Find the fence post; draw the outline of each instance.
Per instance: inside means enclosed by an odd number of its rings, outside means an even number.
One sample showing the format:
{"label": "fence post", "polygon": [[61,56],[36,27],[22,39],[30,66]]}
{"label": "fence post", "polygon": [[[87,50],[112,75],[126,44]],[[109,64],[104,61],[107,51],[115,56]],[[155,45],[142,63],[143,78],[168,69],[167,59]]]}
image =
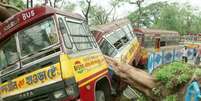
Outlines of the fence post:
{"label": "fence post", "polygon": [[164,50],[162,50],[162,64],[164,64]]}
{"label": "fence post", "polygon": [[176,56],[175,52],[176,48],[174,48],[173,51],[173,63],[175,60],[175,54]]}

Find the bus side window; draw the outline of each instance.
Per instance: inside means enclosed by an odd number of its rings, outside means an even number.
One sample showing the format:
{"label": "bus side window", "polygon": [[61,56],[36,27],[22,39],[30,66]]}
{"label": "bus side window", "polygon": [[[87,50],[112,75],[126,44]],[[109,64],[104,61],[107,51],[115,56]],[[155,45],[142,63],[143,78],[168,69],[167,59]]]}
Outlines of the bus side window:
{"label": "bus side window", "polygon": [[87,24],[85,23],[83,23],[85,29],[87,33],[91,36],[90,39],[93,43],[94,47],[97,48],[98,46],[94,37],[90,31],[90,30]]}
{"label": "bus side window", "polygon": [[93,48],[92,41],[90,39],[91,35],[90,37],[89,33],[86,32],[84,28],[82,23],[74,22],[70,21],[66,21],[68,27],[70,31],[70,34],[73,40],[73,42],[77,49],[79,51],[91,49]]}
{"label": "bus side window", "polygon": [[73,47],[70,40],[67,29],[64,22],[62,18],[60,18],[58,19],[59,23],[59,28],[61,32],[62,33],[64,38],[64,42],[66,47],[72,49],[70,48],[74,48]]}

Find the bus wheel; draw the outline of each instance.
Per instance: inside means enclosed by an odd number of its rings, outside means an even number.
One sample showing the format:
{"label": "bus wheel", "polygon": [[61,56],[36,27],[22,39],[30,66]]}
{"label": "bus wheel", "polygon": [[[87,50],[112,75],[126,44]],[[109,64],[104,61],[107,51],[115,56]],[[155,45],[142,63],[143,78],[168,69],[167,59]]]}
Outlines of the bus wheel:
{"label": "bus wheel", "polygon": [[96,101],[106,101],[105,95],[104,91],[100,90],[97,90],[95,93],[96,97]]}

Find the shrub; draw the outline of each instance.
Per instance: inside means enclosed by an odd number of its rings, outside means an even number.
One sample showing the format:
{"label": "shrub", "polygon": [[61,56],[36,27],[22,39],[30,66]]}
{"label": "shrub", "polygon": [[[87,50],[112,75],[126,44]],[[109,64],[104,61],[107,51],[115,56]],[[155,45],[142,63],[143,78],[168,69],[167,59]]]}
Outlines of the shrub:
{"label": "shrub", "polygon": [[182,84],[187,83],[190,79],[192,75],[193,71],[193,70],[190,66],[190,65],[180,62],[172,62],[174,63],[167,64],[162,66],[154,72],[155,77],[156,75],[157,80],[161,81],[167,89],[169,89],[176,88]]}
{"label": "shrub", "polygon": [[195,69],[195,72],[194,72],[197,77],[201,77],[201,68],[199,68]]}
{"label": "shrub", "polygon": [[166,98],[161,101],[177,101],[177,96],[175,95],[171,95],[166,97],[164,97]]}

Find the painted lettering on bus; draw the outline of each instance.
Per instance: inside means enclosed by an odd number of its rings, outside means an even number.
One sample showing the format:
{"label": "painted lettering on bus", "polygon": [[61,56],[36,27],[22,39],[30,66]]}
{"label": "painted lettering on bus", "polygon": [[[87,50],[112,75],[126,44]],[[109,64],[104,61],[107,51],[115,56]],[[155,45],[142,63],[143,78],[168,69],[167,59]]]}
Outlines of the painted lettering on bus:
{"label": "painted lettering on bus", "polygon": [[26,78],[26,84],[30,85],[38,83],[40,80],[40,82],[44,82],[47,78],[49,79],[53,79],[56,75],[56,68],[57,67],[53,66],[47,71],[42,71],[35,74],[31,75],[27,77]]}
{"label": "painted lettering on bus", "polygon": [[8,31],[10,29],[14,27],[18,24],[17,19],[13,19],[11,20],[6,24],[4,25],[3,29],[4,31]]}
{"label": "painted lettering on bus", "polygon": [[12,91],[16,89],[17,89],[17,82],[15,81],[10,81],[8,84],[0,88],[0,92],[1,90],[0,94],[4,92],[7,92]]}
{"label": "painted lettering on bus", "polygon": [[27,12],[22,13],[22,17],[24,21],[25,20],[29,19],[37,14],[34,12],[36,11],[32,10]]}
{"label": "painted lettering on bus", "polygon": [[6,93],[22,88],[26,87],[26,85],[32,85],[36,84],[40,82],[42,83],[45,82],[50,79],[54,79],[57,75],[57,73],[56,66],[52,65],[48,70],[41,71],[28,76],[20,80],[15,81],[11,81],[9,82],[5,85],[0,87],[0,95],[4,93]]}

